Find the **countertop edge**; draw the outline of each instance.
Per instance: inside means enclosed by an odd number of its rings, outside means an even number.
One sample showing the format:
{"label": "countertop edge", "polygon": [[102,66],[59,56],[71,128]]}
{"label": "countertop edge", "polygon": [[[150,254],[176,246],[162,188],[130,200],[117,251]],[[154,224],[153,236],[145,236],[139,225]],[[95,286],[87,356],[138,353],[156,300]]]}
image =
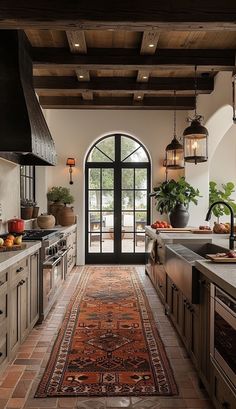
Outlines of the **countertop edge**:
{"label": "countertop edge", "polygon": [[[10,267],[24,258],[30,255],[35,252],[39,249],[41,248],[41,242],[36,241],[38,242],[35,242],[27,243],[27,248],[23,250],[8,252],[0,253],[0,272]],[[9,257],[5,260],[1,261],[1,256]]]}
{"label": "countertop edge", "polygon": [[[226,271],[223,271],[225,266],[224,264],[217,264],[217,266],[210,261],[205,260],[203,261],[198,260],[195,264],[195,267],[210,280],[210,281],[218,286],[224,290],[230,295],[234,298],[236,298],[236,286],[234,283],[230,283],[227,278],[228,277],[222,277],[219,275],[220,273],[221,268],[223,273],[225,274],[228,269],[228,274],[231,275],[232,273],[232,267],[230,271],[229,270],[229,264],[227,264],[226,269]],[[235,283],[236,281],[236,265],[234,266],[235,272]]]}

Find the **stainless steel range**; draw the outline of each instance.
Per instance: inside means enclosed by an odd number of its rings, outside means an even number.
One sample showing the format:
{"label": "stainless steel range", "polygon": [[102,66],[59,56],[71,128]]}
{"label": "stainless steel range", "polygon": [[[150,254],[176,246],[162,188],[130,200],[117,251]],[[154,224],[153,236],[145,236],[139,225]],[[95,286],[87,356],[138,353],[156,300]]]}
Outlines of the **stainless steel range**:
{"label": "stainless steel range", "polygon": [[26,230],[22,240],[27,241],[35,241],[39,240],[42,242],[42,246],[40,250],[40,263],[39,286],[39,324],[44,320],[58,296],[62,287],[62,284],[66,276],[67,262],[67,254],[68,250],[66,246],[66,240],[63,233],[56,230]]}

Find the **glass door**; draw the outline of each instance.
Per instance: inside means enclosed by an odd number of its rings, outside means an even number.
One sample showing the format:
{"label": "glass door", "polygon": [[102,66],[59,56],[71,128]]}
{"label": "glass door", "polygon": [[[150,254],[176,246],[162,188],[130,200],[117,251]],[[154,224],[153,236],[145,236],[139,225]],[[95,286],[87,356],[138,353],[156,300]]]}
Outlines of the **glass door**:
{"label": "glass door", "polygon": [[150,162],[147,154],[143,146],[131,137],[120,135],[113,135],[102,139],[92,148],[88,156],[86,166],[86,263],[144,263],[145,257],[145,225],[149,224],[150,212],[149,204],[150,180]]}

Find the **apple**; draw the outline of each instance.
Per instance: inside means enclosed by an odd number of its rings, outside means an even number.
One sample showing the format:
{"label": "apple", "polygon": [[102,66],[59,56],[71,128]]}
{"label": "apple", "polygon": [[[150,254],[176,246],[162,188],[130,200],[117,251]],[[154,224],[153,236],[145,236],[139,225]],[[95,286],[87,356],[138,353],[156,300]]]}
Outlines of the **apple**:
{"label": "apple", "polygon": [[17,236],[16,238],[15,236],[14,243],[15,244],[17,244],[18,245],[22,243],[22,236]]}
{"label": "apple", "polygon": [[236,258],[236,252],[232,250],[230,251],[225,255],[229,258]]}
{"label": "apple", "polygon": [[0,246],[3,246],[4,244],[4,239],[2,238],[0,238]]}

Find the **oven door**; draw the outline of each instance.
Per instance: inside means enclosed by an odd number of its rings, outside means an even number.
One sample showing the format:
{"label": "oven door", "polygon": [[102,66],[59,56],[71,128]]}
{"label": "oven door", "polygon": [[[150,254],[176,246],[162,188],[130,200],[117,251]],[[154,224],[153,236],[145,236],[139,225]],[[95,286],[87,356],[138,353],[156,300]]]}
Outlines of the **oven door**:
{"label": "oven door", "polygon": [[61,284],[62,280],[64,280],[64,258],[61,256],[55,256],[50,258],[43,263],[43,306],[44,312],[47,308],[47,307],[51,302],[58,288]]}
{"label": "oven door", "polygon": [[222,369],[234,385],[236,384],[236,309],[236,301],[231,298],[231,297],[213,284],[211,289],[213,297],[211,299],[212,304],[211,311],[212,324],[211,331],[212,338],[211,341],[211,355]]}

